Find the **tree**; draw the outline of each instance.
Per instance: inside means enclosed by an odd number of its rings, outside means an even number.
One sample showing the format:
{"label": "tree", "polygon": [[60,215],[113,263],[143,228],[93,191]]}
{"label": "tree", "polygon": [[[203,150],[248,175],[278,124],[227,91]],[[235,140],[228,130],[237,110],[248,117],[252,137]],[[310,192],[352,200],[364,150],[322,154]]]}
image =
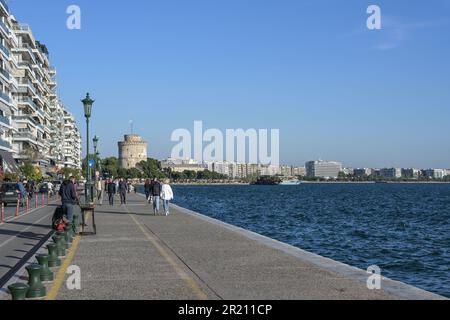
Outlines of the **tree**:
{"label": "tree", "polygon": [[21,171],[24,177],[29,180],[36,181],[41,181],[43,178],[42,172],[40,168],[38,167],[33,166],[30,162],[26,163],[21,167]]}
{"label": "tree", "polygon": [[118,172],[119,167],[118,163],[118,159],[115,157],[109,157],[102,160],[102,168],[103,172],[107,174],[111,177],[116,177],[119,175]]}
{"label": "tree", "polygon": [[65,179],[67,179],[72,176],[75,177],[76,180],[78,180],[81,178],[81,174],[80,169],[66,167],[62,169],[61,169],[60,173],[64,176]]}
{"label": "tree", "polygon": [[163,171],[161,166],[161,162],[155,159],[148,158],[147,161],[141,161],[137,166],[141,171],[142,169],[143,176],[147,178],[155,178],[162,179],[167,177],[167,174]]}

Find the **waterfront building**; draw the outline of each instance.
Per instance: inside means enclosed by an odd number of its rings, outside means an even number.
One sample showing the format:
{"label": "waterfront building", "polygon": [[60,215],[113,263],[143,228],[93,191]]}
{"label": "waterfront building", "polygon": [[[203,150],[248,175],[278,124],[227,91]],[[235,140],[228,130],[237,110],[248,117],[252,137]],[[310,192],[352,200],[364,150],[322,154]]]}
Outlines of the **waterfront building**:
{"label": "waterfront building", "polygon": [[310,177],[316,177],[330,179],[334,179],[338,178],[339,174],[342,170],[342,163],[333,161],[328,161],[319,160],[315,161],[310,161],[305,164],[307,176]]}
{"label": "waterfront building", "polygon": [[148,145],[139,135],[133,134],[125,135],[123,141],[118,142],[119,158],[119,164],[121,168],[128,169],[135,168],[137,164],[143,161],[147,161],[147,155]]}
{"label": "waterfront building", "polygon": [[446,175],[446,170],[442,169],[425,169],[427,170],[423,170],[423,175],[428,178],[433,179],[443,179],[447,174]]}
{"label": "waterfront building", "polygon": [[289,177],[293,176],[293,167],[291,166],[286,166],[282,165],[281,167],[280,165],[280,175],[282,176]]}
{"label": "waterfront building", "polygon": [[391,179],[397,179],[402,177],[402,170],[399,168],[384,168],[380,170],[380,176],[384,178]]}
{"label": "waterfront building", "polygon": [[373,169],[367,168],[355,168],[357,169],[353,169],[353,175],[356,177],[368,177],[372,175],[373,173]]}
{"label": "waterfront building", "polygon": [[354,171],[354,169],[352,168],[342,168],[342,171],[341,172],[347,176],[352,175],[353,175]]}
{"label": "waterfront building", "polygon": [[403,168],[401,174],[403,178],[412,179],[419,179],[420,175],[421,175],[419,169],[411,168]]}
{"label": "waterfront building", "polygon": [[[64,145],[65,134],[64,121],[64,108],[59,100],[56,89],[57,85],[55,78],[57,70],[51,66],[47,47],[35,38],[30,27],[17,21],[10,13],[7,4],[2,0],[0,4],[0,151],[3,162],[7,159],[4,167],[13,171],[25,162],[30,162],[41,167],[43,173],[56,171],[64,165],[65,154]],[[81,168],[81,144],[73,143],[73,152],[76,157],[69,166]],[[75,121],[73,131],[78,132]]]}
{"label": "waterfront building", "polygon": [[301,176],[303,177],[307,175],[306,170],[306,168],[304,167],[293,167],[292,170],[292,175],[295,176]]}
{"label": "waterfront building", "polygon": [[270,165],[261,165],[260,170],[260,175],[263,176],[272,176],[279,175],[280,173],[280,166]]}

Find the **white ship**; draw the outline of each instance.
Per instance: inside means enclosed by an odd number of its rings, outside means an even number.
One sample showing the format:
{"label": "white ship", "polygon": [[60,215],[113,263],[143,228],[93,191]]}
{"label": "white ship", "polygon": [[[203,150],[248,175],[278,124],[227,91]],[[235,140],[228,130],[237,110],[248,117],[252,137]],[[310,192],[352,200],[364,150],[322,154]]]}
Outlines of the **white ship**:
{"label": "white ship", "polygon": [[291,186],[298,185],[302,184],[302,181],[298,180],[284,180],[278,185]]}

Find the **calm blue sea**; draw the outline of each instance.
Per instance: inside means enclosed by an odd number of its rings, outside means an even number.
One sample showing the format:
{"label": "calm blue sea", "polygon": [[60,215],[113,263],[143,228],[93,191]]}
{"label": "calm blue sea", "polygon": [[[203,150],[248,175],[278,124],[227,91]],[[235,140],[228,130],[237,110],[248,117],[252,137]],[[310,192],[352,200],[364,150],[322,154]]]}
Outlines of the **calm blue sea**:
{"label": "calm blue sea", "polygon": [[305,184],[298,186],[174,186],[175,203],[181,206],[223,221],[261,234],[338,261],[364,269],[375,264],[382,268],[383,275],[445,296],[450,297],[450,184]]}

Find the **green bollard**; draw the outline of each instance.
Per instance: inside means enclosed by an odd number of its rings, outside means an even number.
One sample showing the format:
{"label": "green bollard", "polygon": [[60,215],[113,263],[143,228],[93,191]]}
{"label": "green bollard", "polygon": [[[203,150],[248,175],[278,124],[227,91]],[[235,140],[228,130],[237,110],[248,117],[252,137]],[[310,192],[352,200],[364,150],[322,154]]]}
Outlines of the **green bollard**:
{"label": "green bollard", "polygon": [[67,250],[68,248],[69,250],[69,246],[66,240],[66,232],[57,232],[57,235],[60,235],[62,238],[62,240],[61,240],[63,248]]}
{"label": "green bollard", "polygon": [[72,238],[70,233],[71,232],[67,230],[67,231],[64,232],[66,244],[67,249],[69,249],[72,244]]}
{"label": "green bollard", "polygon": [[51,238],[53,239],[53,240],[57,246],[57,253],[58,257],[65,257],[66,255],[66,250],[64,246],[63,245],[62,240],[62,236],[57,234]]}
{"label": "green bollard", "polygon": [[73,222],[72,224],[74,235],[78,233],[79,219],[79,217],[76,213],[73,218]]}
{"label": "green bollard", "polygon": [[49,259],[48,264],[50,268],[53,268],[61,266],[61,261],[58,257],[58,249],[57,244],[48,244],[47,247],[49,254]]}
{"label": "green bollard", "polygon": [[29,282],[28,280],[29,289],[26,295],[26,298],[34,299],[46,297],[46,289],[43,285],[40,278],[41,274],[42,268],[40,265],[36,264],[32,264],[25,268],[28,272],[29,276]]}
{"label": "green bollard", "polygon": [[12,300],[16,301],[17,300],[26,300],[26,296],[29,289],[29,287],[27,284],[21,283],[15,283],[17,284],[10,285],[8,288],[9,291],[12,296]]}
{"label": "green bollard", "polygon": [[45,254],[41,254],[36,256],[36,258],[40,266],[42,267],[41,272],[40,278],[42,282],[53,282],[54,280],[54,276],[53,272],[49,269],[49,255]]}
{"label": "green bollard", "polygon": [[74,235],[72,223],[71,224],[70,222],[66,225],[65,230],[67,233],[70,239],[70,245],[73,241]]}

